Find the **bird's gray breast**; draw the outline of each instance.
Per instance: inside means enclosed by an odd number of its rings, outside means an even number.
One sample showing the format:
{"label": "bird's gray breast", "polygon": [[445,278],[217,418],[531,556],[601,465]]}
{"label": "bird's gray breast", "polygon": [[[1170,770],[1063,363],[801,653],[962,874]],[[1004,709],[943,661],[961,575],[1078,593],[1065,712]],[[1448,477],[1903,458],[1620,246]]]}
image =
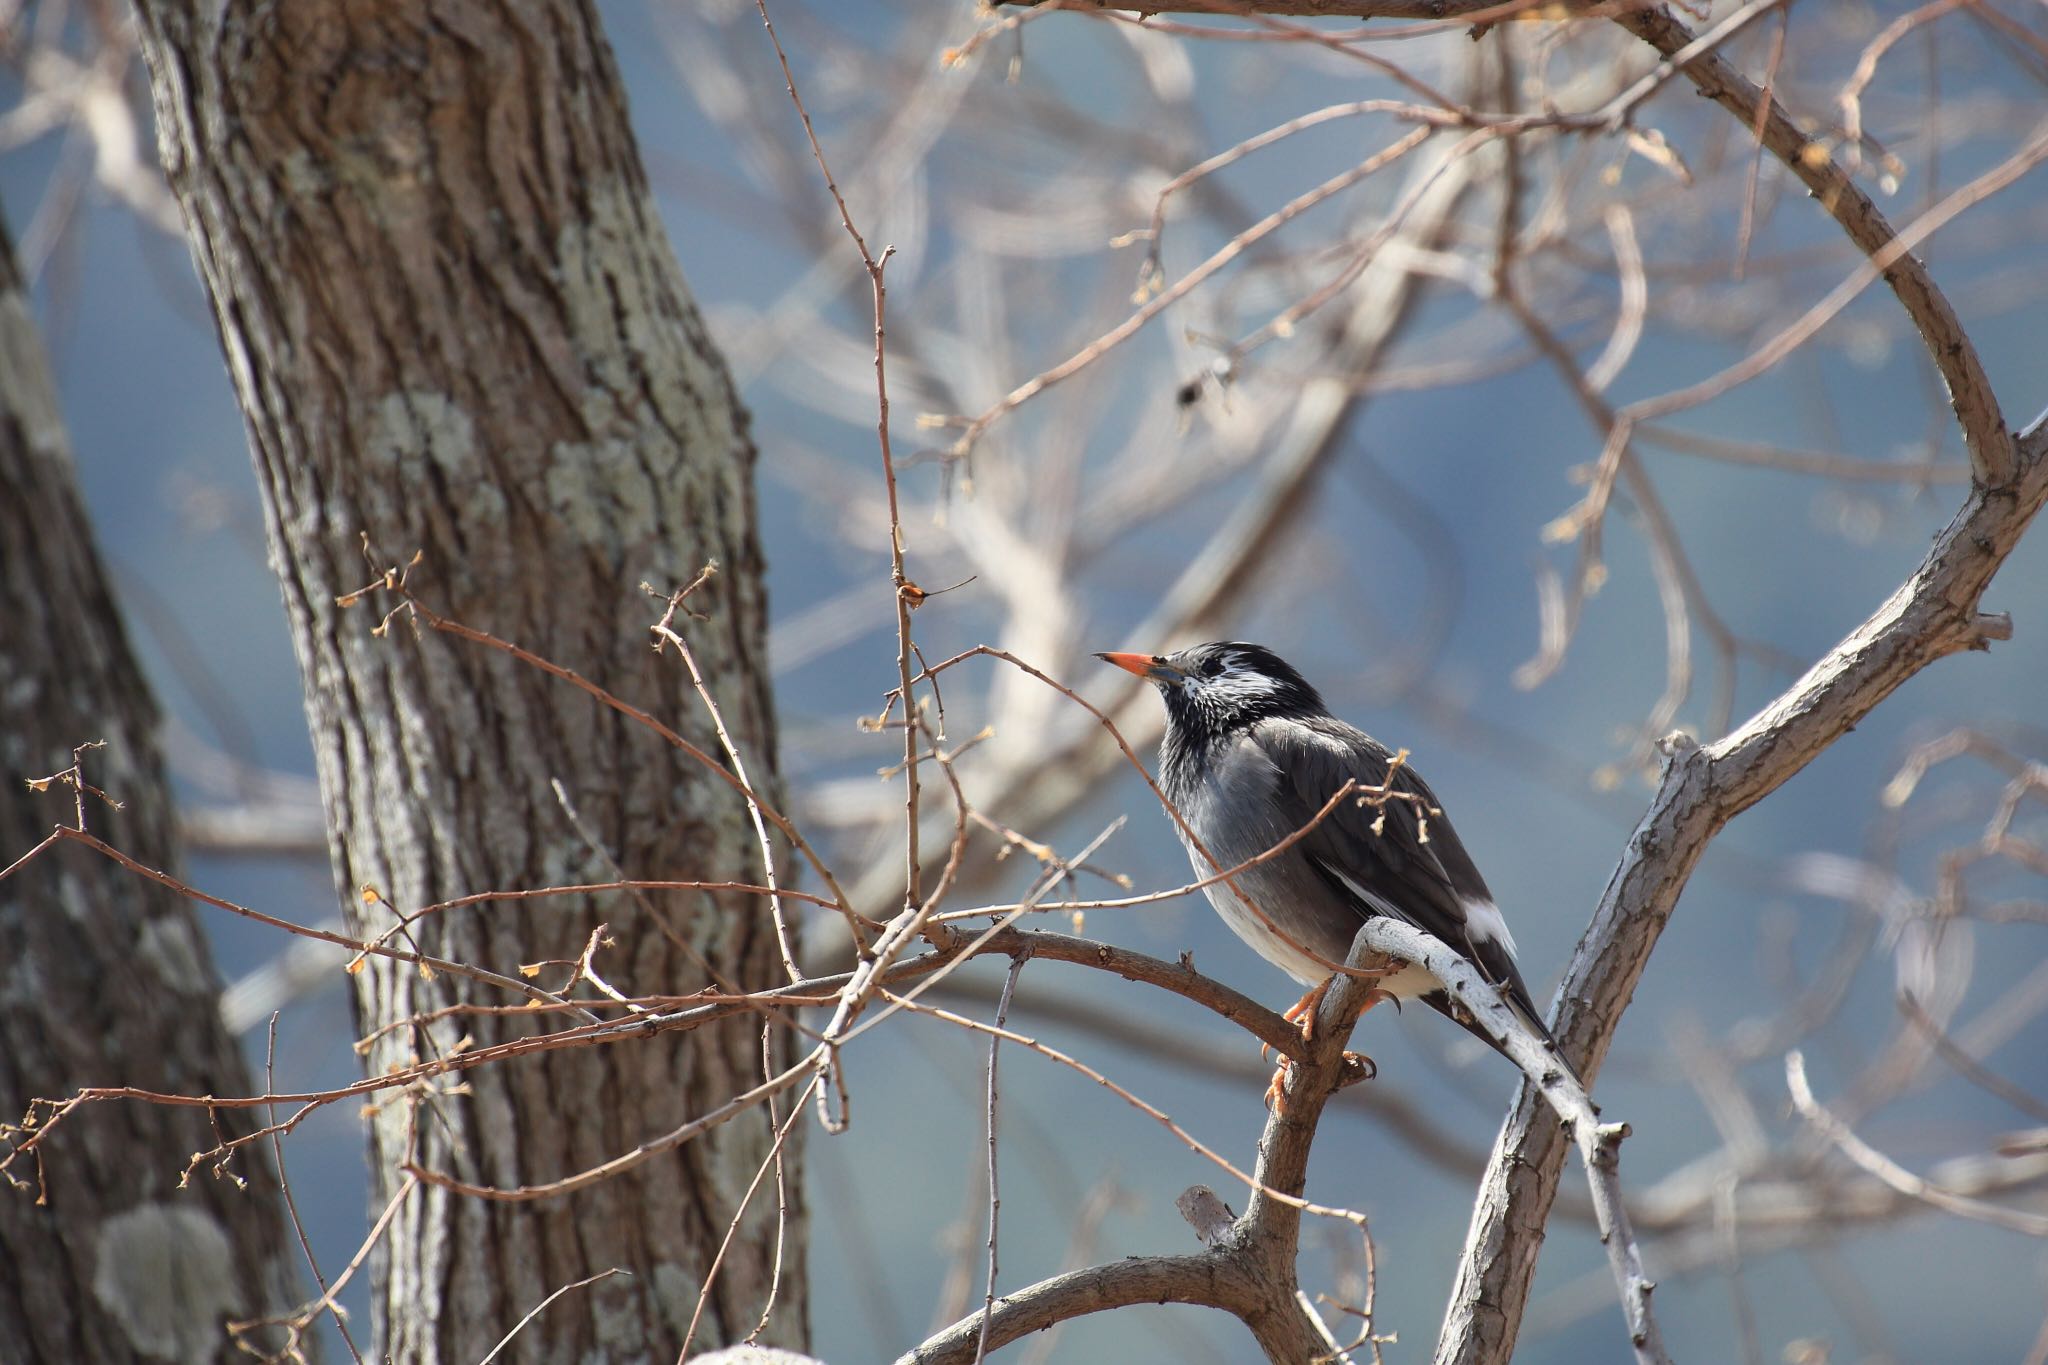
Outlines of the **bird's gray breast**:
{"label": "bird's gray breast", "polygon": [[[1337,898],[1296,849],[1290,849],[1232,876],[1242,897],[1221,881],[1205,889],[1210,902],[1234,932],[1264,957],[1305,985],[1322,981],[1330,972],[1303,949],[1341,963],[1359,923],[1358,915]],[[1225,871],[1267,852],[1295,830],[1282,773],[1252,736],[1240,735],[1216,742],[1173,796],[1194,836]],[[1182,832],[1197,877],[1213,877],[1218,870]]]}

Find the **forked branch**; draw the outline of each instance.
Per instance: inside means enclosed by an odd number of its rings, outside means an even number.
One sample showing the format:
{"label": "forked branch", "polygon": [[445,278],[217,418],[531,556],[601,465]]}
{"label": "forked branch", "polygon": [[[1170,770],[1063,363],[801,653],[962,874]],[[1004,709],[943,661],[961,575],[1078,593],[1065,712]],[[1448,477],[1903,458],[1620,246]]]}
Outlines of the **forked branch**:
{"label": "forked branch", "polygon": [[[979,1308],[901,1357],[897,1365],[969,1365],[984,1335],[989,1351],[1058,1322],[1138,1303],[1179,1302],[1215,1308],[1240,1318],[1270,1360],[1295,1365],[1341,1354],[1298,1290],[1296,1273],[1308,1159],[1323,1110],[1335,1092],[1362,1078],[1364,1071],[1343,1048],[1388,959],[1359,936],[1345,962],[1351,973],[1335,976],[1317,1011],[1313,1040],[1287,1072],[1282,1098],[1266,1122],[1246,1212],[1221,1229],[1199,1215],[1201,1206],[1184,1197],[1183,1208],[1207,1248],[1200,1253],[1129,1258],[1057,1276],[997,1299],[986,1314]],[[1364,1227],[1363,1215],[1337,1210],[1316,1211]]]}
{"label": "forked branch", "polygon": [[[1776,699],[1727,736],[1704,748],[1682,734],[1667,739],[1659,787],[1610,880],[1566,973],[1550,1024],[1585,1078],[1594,1077],[1657,940],[1707,845],[1727,822],[1776,790],[1925,666],[2010,633],[2005,618],[1980,614],[1981,596],[2048,496],[2048,422],[2038,418],[2016,443],[2016,477],[2003,488],[1977,485],[1914,574],[1865,621]],[[1512,1352],[1564,1153],[1563,1138],[1527,1085],[1494,1148],[1437,1348],[1437,1364],[1507,1361]]]}

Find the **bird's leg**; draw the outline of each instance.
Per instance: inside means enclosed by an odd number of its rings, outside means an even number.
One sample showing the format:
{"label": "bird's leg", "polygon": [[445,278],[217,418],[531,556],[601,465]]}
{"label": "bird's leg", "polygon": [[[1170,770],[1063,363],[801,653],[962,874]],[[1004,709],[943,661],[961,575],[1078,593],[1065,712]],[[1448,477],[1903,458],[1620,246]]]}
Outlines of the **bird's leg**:
{"label": "bird's leg", "polygon": [[1306,992],[1296,1004],[1284,1013],[1283,1017],[1290,1023],[1298,1023],[1304,1043],[1314,1043],[1316,1017],[1323,998],[1335,978],[1333,976],[1316,985]]}
{"label": "bird's leg", "polygon": [[[1305,1044],[1313,1042],[1315,1017],[1323,997],[1334,978],[1328,978],[1305,993],[1297,1003],[1284,1012],[1282,1017],[1290,1024],[1298,1024]],[[1270,1044],[1262,1044],[1261,1052],[1262,1060],[1271,1055],[1273,1050]]]}
{"label": "bird's leg", "polygon": [[[1315,1026],[1323,997],[1335,979],[1334,975],[1313,987],[1292,1007],[1282,1015],[1290,1023],[1298,1023],[1305,1044],[1314,1044]],[[1376,1076],[1376,1065],[1368,1055],[1346,1051],[1343,1055],[1344,1085]],[[1270,1110],[1276,1108],[1281,1098],[1285,1078],[1291,1062],[1283,1056],[1276,1067],[1265,1094],[1266,1107]],[[1375,989],[1368,994],[1359,1012],[1360,1017],[1379,1001],[1396,999],[1389,992]],[[1262,1058],[1270,1053],[1270,1047],[1262,1046]]]}

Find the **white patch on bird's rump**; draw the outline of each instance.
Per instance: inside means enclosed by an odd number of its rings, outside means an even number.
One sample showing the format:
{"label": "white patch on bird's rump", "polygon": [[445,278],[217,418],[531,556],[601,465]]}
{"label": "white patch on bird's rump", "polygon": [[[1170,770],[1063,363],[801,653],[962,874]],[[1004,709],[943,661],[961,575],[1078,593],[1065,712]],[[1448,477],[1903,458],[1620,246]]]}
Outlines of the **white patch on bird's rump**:
{"label": "white patch on bird's rump", "polygon": [[1462,902],[1470,937],[1478,941],[1488,941],[1500,944],[1512,959],[1518,956],[1518,950],[1501,912],[1492,901],[1475,898],[1464,898]]}
{"label": "white patch on bird's rump", "polygon": [[[1380,981],[1379,989],[1398,999],[1409,999],[1442,989],[1442,983],[1436,976],[1417,964],[1408,963]],[[1384,898],[1368,891],[1352,878],[1340,870],[1323,863],[1325,869],[1336,875],[1346,888],[1364,904],[1371,907],[1384,917],[1405,921]]]}

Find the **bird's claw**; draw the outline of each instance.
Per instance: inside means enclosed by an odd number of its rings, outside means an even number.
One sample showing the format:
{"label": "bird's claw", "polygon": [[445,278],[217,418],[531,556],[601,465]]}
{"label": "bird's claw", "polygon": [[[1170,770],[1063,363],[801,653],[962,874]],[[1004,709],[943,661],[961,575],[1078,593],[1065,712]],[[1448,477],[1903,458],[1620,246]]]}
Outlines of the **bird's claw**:
{"label": "bird's claw", "polygon": [[[1288,1023],[1298,1025],[1304,1044],[1314,1043],[1314,1024],[1316,1013],[1322,996],[1330,983],[1326,981],[1304,994],[1301,999],[1283,1013],[1282,1018]],[[1275,1050],[1270,1043],[1261,1043],[1261,1061],[1268,1060]],[[1269,1103],[1277,1091],[1279,1082],[1277,1078],[1268,1091]],[[1279,1066],[1283,1071],[1287,1063],[1284,1058]]]}
{"label": "bird's claw", "polygon": [[1311,988],[1291,1007],[1282,1015],[1286,1022],[1298,1024],[1304,1043],[1313,1044],[1316,1036],[1315,1028],[1317,1015],[1323,998],[1334,978],[1330,978]]}
{"label": "bird's claw", "polygon": [[[1377,1063],[1366,1054],[1345,1051],[1341,1057],[1338,1073],[1331,1087],[1332,1092],[1377,1078]],[[1274,1071],[1263,1098],[1268,1112],[1277,1112],[1284,1098],[1285,1083],[1293,1062],[1283,1057]]]}
{"label": "bird's claw", "polygon": [[[1287,1022],[1298,1025],[1305,1045],[1313,1045],[1316,1040],[1315,1023],[1323,997],[1335,977],[1314,987],[1282,1015]],[[1377,1077],[1377,1065],[1368,1055],[1346,1051],[1342,1055],[1341,1067],[1333,1089],[1340,1089]],[[1292,1060],[1281,1057],[1265,1092],[1265,1105],[1269,1112],[1275,1111],[1283,1097],[1285,1079]],[[1360,1015],[1382,1001],[1399,1001],[1385,990],[1375,989],[1367,995]],[[1274,1050],[1270,1044],[1261,1044],[1261,1061],[1270,1057]]]}
{"label": "bird's claw", "polygon": [[1264,1095],[1265,1107],[1269,1113],[1277,1112],[1284,1098],[1284,1084],[1290,1068],[1293,1064],[1290,1059],[1283,1057],[1275,1069]]}

